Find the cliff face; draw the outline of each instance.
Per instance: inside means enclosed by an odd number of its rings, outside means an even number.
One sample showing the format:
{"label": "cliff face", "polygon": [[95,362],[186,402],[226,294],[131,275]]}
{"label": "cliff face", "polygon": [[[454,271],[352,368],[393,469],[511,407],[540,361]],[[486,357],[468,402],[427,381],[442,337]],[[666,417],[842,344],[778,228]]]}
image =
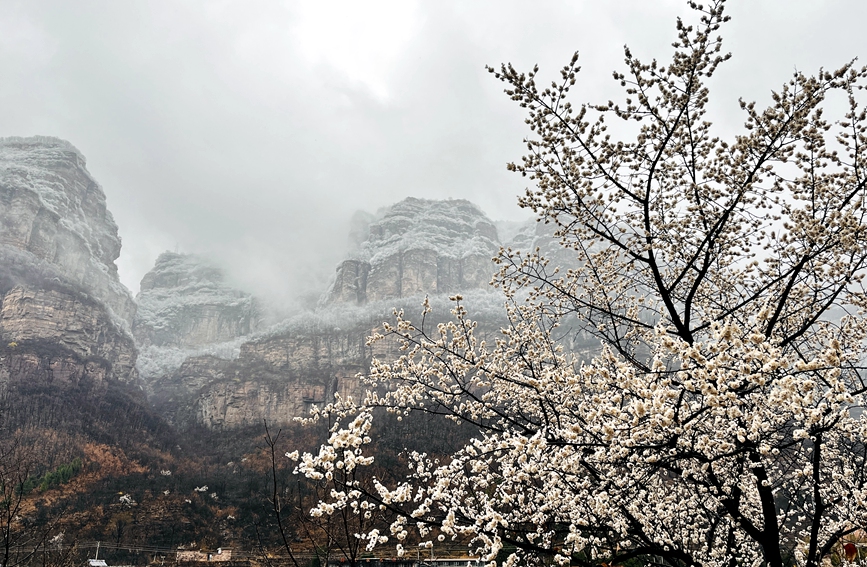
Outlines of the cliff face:
{"label": "cliff face", "polygon": [[223,272],[210,264],[206,259],[198,256],[166,252],[159,256],[153,269],[145,275],[141,282],[141,290],[137,296],[138,308],[133,326],[133,333],[140,346],[191,348],[228,341],[250,334],[255,328],[258,321],[258,313],[253,297],[249,294],[233,288],[225,283]]}
{"label": "cliff face", "polygon": [[43,381],[58,378],[63,382],[76,382],[85,375],[101,382],[110,376],[124,382],[135,382],[137,375],[135,369],[136,351],[134,343],[128,335],[119,332],[101,305],[79,294],[49,289],[38,289],[16,286],[3,295],[0,307],[0,340],[6,346],[11,357],[6,366],[7,379],[14,377],[15,381],[30,381],[35,378]]}
{"label": "cliff face", "polygon": [[[357,375],[367,373],[372,356],[389,359],[400,355],[394,343],[377,343],[377,353],[365,345],[366,337],[383,322],[393,318],[392,307],[405,306],[411,312],[420,308],[420,295],[430,295],[437,317],[447,318],[451,304],[444,296],[456,293],[471,295],[469,306],[482,324],[481,334],[497,331],[503,323],[502,296],[487,286],[496,267],[491,260],[501,248],[496,226],[473,204],[462,200],[436,201],[409,198],[375,215],[356,214],[350,225],[351,255],[338,267],[334,281],[316,312],[301,316],[237,346],[235,356],[213,356],[215,343],[239,337],[247,328],[241,297],[224,288],[219,274],[198,261],[169,254],[163,255],[143,281],[134,333],[144,348],[142,362],[157,362],[142,370],[152,403],[169,420],[180,427],[204,426],[215,431],[261,425],[263,419],[278,425],[308,414],[312,406],[331,402],[336,396],[360,398],[364,389]],[[508,229],[511,238],[523,245],[539,241],[536,224],[513,223]],[[216,329],[231,331],[221,335]]]}
{"label": "cliff face", "polygon": [[155,381],[152,386],[153,394],[152,401],[168,419],[180,427],[198,424],[213,429],[231,429],[260,425],[265,418],[271,423],[285,423],[296,416],[307,415],[312,406],[333,400],[335,392],[345,397],[361,395],[361,388],[356,375],[366,370],[370,360],[370,349],[364,345],[364,334],[352,331],[292,331],[243,344],[237,360],[227,360],[211,356],[190,357],[174,372]]}
{"label": "cliff face", "polygon": [[[308,414],[312,408],[333,401],[335,397],[361,399],[366,389],[359,376],[368,373],[372,357],[390,361],[403,354],[396,339],[388,338],[369,346],[366,338],[381,328],[382,321],[393,320],[392,307],[396,304],[389,301],[378,305],[359,306],[337,305],[289,322],[285,328],[271,329],[268,334],[241,344],[237,357],[230,359],[207,355],[189,357],[173,369],[148,382],[152,402],[165,418],[182,429],[192,426],[204,426],[215,431],[259,426],[265,418],[270,424],[281,425]],[[501,336],[499,329],[503,324],[502,296],[476,289],[463,299],[481,326],[476,330],[481,340],[492,341]],[[433,312],[427,316],[426,326],[433,329],[440,322],[450,319],[449,310],[454,304],[442,295],[430,298]],[[414,301],[406,305],[409,316],[421,312],[421,304]]]}
{"label": "cliff face", "polygon": [[86,170],[84,158],[73,146],[59,139],[38,138],[0,138],[0,340],[5,354],[0,365],[0,383],[13,385],[103,383],[114,380],[131,384],[137,381],[135,344],[128,331],[135,309],[131,296],[118,279],[114,262],[120,252],[120,239],[101,188]]}
{"label": "cliff face", "polygon": [[353,234],[365,238],[354,247],[353,257],[338,265],[335,281],[325,296],[326,304],[351,302],[357,304],[419,295],[451,293],[486,287],[495,269],[490,259],[500,250],[496,226],[475,206],[466,200],[435,201],[409,198],[391,207],[361,226],[359,219],[354,219]]}
{"label": "cliff face", "polygon": [[32,138],[0,138],[0,245],[22,250],[57,267],[67,280],[98,299],[123,321],[131,323],[136,307],[128,291],[119,281],[115,261],[119,256],[121,243],[113,217],[106,207],[105,194],[86,169],[86,161],[79,151],[67,142],[55,138],[36,137]]}

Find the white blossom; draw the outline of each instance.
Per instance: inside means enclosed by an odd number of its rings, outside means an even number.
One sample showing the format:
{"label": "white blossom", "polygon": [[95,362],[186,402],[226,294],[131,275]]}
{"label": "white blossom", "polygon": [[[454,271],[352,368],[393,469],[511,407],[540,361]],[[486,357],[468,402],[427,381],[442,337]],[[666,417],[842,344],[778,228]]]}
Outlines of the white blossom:
{"label": "white blossom", "polygon": [[[695,27],[678,21],[672,63],[641,63],[627,48],[625,72],[614,75],[626,90],[623,102],[573,106],[566,98],[578,71],[576,54],[550,88],[508,65],[491,71],[507,84],[507,93],[528,111],[528,155],[512,168],[535,183],[519,202],[556,227],[562,245],[575,256],[575,265],[555,268],[538,251],[501,250],[494,284],[503,291],[509,324],[495,339],[483,335],[457,296],[449,323],[415,325],[400,311],[369,342],[398,341],[401,355],[374,360],[366,380],[370,389],[364,401],[335,400],[310,419],[332,419],[329,440],[315,453],[296,454],[296,472],[318,482],[343,482],[310,511],[315,516],[387,506],[403,512],[389,527],[399,556],[412,528],[423,542],[435,523],[438,541],[461,537],[480,558],[492,564],[508,542],[518,547],[505,564],[525,564],[538,554],[565,566],[576,560],[598,564],[656,555],[673,564],[725,567],[734,564],[782,567],[784,561],[815,567],[831,556],[842,537],[867,524],[865,381],[866,296],[861,282],[867,266],[867,114],[858,103],[867,73],[851,64],[811,77],[798,73],[773,95],[768,110],[743,101],[747,130],[726,143],[704,116],[709,92],[704,83],[726,59],[717,32],[726,19],[721,0],[691,5],[701,18]],[[375,479],[362,491],[343,475],[372,464],[370,430],[376,408],[385,408],[398,419],[417,409],[471,425],[478,434],[447,459],[410,452],[406,478],[391,485]],[[823,101],[834,92],[847,99],[845,117],[833,123],[823,116]],[[598,339],[599,350],[575,352],[565,327]],[[382,537],[373,529],[362,535],[372,549]],[[609,122],[626,140],[608,134]],[[424,302],[423,322],[432,308]]]}

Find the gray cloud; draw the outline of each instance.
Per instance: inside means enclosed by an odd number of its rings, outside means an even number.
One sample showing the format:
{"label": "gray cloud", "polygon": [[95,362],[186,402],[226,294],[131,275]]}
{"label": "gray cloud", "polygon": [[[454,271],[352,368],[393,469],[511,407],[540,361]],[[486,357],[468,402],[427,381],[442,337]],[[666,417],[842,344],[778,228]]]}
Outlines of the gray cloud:
{"label": "gray cloud", "polygon": [[[320,289],[344,251],[347,218],[357,209],[374,210],[408,196],[469,198],[494,218],[523,218],[514,200],[525,180],[505,172],[505,162],[520,159],[525,131],[521,111],[502,94],[502,86],[484,71],[484,65],[510,61],[525,69],[539,62],[544,76],[553,78],[575,49],[581,52],[582,73],[575,100],[605,100],[618,94],[609,72],[620,65],[624,42],[645,58],[667,59],[676,15],[689,16],[684,2],[627,0],[616,2],[406,2],[388,3],[200,1],[159,0],[135,2],[5,1],[0,8],[0,135],[55,135],[69,140],[86,154],[90,170],[103,185],[125,243],[119,264],[123,281],[133,289],[164,248],[210,254],[230,267],[233,277],[251,289],[284,300]],[[867,7],[857,1],[755,0],[731,4],[732,21],[723,32],[734,58],[715,79],[714,117],[727,124],[738,125],[737,96],[763,101],[797,68],[807,71],[837,66],[862,53],[861,29]]]}

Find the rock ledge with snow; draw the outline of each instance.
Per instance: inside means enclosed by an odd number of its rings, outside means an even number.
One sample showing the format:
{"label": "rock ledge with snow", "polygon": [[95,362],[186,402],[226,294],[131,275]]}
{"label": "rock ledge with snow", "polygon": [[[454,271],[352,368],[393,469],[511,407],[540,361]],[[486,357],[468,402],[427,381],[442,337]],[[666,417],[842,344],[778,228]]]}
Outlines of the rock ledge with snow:
{"label": "rock ledge with snow", "polygon": [[255,300],[250,294],[237,289],[226,283],[224,273],[202,256],[165,252],[158,257],[153,269],[143,277],[139,294],[136,298],[138,308],[133,327],[133,333],[139,345],[163,347],[192,348],[229,341],[248,335],[256,328],[258,321],[258,311]]}
{"label": "rock ledge with snow", "polygon": [[364,304],[368,302],[430,294],[451,293],[486,287],[495,269],[491,260],[500,248],[496,226],[477,206],[465,200],[432,200],[408,198],[382,211],[371,220],[365,230],[353,226],[353,231],[361,240],[350,257],[338,266],[334,281],[324,297],[325,304],[342,303]]}

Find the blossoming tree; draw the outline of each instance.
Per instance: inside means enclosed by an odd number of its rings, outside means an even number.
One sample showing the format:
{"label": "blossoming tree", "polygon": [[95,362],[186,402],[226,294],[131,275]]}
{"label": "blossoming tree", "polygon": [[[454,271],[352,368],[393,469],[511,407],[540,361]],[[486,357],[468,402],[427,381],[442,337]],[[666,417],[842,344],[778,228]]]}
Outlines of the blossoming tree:
{"label": "blossoming tree", "polygon": [[[453,322],[433,326],[403,317],[371,340],[399,339],[405,351],[396,361],[374,361],[366,400],[338,400],[323,411],[341,418],[323,452],[299,456],[298,472],[310,475],[367,464],[371,410],[382,406],[395,413],[428,412],[460,422],[478,433],[461,450],[441,461],[415,452],[406,481],[366,491],[348,485],[315,511],[335,506],[384,507],[402,514],[389,533],[362,534],[372,543],[402,544],[411,528],[430,541],[458,538],[492,563],[508,545],[508,565],[543,563],[595,565],[641,559],[675,566],[818,565],[867,524],[865,386],[863,367],[867,298],[861,283],[867,260],[865,114],[857,101],[867,73],[851,64],[810,77],[797,72],[777,93],[766,110],[744,101],[745,131],[728,142],[716,137],[705,115],[709,94],[705,82],[726,59],[717,32],[726,19],[723,0],[705,6],[689,3],[700,22],[693,27],[679,21],[670,64],[643,63],[626,49],[626,71],[614,75],[624,89],[624,101],[574,106],[566,99],[578,73],[577,54],[548,88],[537,85],[537,70],[525,75],[507,64],[491,73],[506,83],[508,95],[526,109],[531,132],[524,161],[509,166],[535,184],[519,202],[553,225],[563,246],[575,253],[571,269],[552,268],[540,254],[503,250],[494,284],[504,289],[510,324],[496,340],[483,340],[457,297]],[[598,338],[601,346],[593,359],[582,358],[564,347],[565,321]],[[833,104],[845,108],[838,120],[827,119],[822,109]]]}

